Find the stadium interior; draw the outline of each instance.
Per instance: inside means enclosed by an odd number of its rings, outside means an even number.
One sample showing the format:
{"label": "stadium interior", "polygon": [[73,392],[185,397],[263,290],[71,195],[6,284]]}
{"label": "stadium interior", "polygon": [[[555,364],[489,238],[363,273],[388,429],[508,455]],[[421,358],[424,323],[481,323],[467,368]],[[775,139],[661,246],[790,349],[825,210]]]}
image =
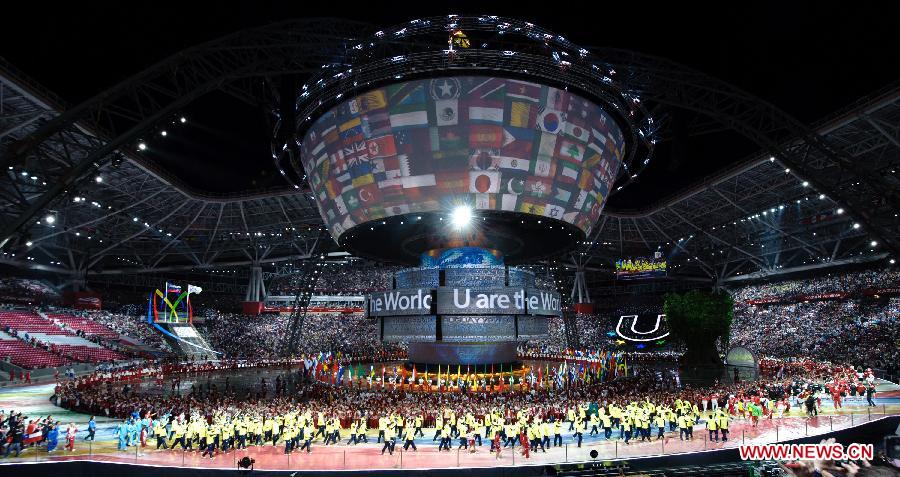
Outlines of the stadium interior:
{"label": "stadium interior", "polygon": [[[689,22],[689,13],[659,12],[643,25],[610,26],[609,38],[592,32],[597,21],[502,7],[505,16],[410,10],[342,13],[245,6],[253,13],[189,11],[179,21],[151,12],[137,32],[128,32],[129,11],[53,12],[98,31],[79,38],[75,26],[62,26],[54,38],[29,40],[15,27],[0,35],[0,258],[0,472],[4,475],[134,473],[299,473],[443,474],[765,476],[900,475],[900,84],[897,66],[882,64],[896,47],[887,18],[848,26],[837,16],[819,17],[817,25],[771,26],[774,39],[749,47],[745,27],[721,34],[724,53],[698,47],[693,35],[662,45],[678,32],[664,16]],[[872,444],[872,456],[802,460],[744,452],[777,444],[834,444]],[[822,51],[788,63],[806,44],[793,36],[817,36],[840,24],[854,33],[825,40],[840,57],[866,49],[883,59],[847,58],[844,66]],[[639,27],[657,31],[652,48],[637,40],[612,41]],[[110,59],[74,56],[105,43]],[[749,17],[763,22],[777,13],[759,6]]]}

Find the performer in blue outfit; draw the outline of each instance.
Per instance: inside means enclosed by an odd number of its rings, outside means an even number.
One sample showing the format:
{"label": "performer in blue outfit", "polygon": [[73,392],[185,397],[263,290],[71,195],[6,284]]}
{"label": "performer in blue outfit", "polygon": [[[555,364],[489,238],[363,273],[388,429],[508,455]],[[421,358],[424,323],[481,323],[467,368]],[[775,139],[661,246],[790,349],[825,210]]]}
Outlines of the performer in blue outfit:
{"label": "performer in blue outfit", "polygon": [[140,429],[140,422],[136,419],[132,418],[129,428],[129,436],[128,445],[130,446],[134,445],[135,446],[139,444],[138,437]]}
{"label": "performer in blue outfit", "polygon": [[127,438],[129,434],[129,427],[127,421],[123,420],[117,427],[116,432],[118,439],[118,450],[127,450]]}
{"label": "performer in blue outfit", "polygon": [[84,439],[84,440],[88,440],[95,441],[96,425],[95,418],[96,417],[92,416],[91,417],[88,424],[88,434]]}
{"label": "performer in blue outfit", "polygon": [[56,423],[51,425],[50,429],[47,435],[47,449],[48,453],[53,452],[56,448],[58,444],[59,431],[58,428],[58,423]]}

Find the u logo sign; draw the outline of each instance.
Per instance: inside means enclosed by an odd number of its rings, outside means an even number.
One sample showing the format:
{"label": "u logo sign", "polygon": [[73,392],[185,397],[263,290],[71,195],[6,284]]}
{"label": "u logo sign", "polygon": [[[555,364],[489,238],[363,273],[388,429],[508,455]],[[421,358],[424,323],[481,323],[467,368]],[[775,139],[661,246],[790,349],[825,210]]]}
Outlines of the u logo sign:
{"label": "u logo sign", "polygon": [[[622,338],[629,341],[642,342],[654,341],[664,338],[669,335],[669,332],[661,329],[661,324],[666,314],[658,314],[656,317],[656,322],[653,328],[647,331],[638,331],[638,321],[639,315],[625,315],[621,316],[616,327],[616,334]],[[630,324],[626,323],[630,320]]]}

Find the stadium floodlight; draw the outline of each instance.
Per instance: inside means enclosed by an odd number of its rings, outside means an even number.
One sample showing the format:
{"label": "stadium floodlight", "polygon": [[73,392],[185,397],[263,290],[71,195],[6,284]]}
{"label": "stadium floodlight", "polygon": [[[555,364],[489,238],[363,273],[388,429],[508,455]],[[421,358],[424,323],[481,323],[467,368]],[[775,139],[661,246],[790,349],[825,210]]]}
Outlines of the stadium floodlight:
{"label": "stadium floodlight", "polygon": [[465,227],[471,222],[472,218],[472,210],[470,207],[463,205],[455,207],[451,214],[451,223],[455,226],[459,228]]}

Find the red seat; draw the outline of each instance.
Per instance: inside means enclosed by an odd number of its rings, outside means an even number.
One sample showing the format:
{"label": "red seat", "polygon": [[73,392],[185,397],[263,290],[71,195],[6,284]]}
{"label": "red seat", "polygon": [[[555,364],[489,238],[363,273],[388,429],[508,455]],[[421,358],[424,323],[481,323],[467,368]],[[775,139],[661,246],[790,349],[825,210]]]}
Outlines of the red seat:
{"label": "red seat", "polygon": [[89,335],[97,336],[108,339],[119,339],[119,334],[103,325],[88,318],[79,317],[62,314],[49,314],[46,316],[64,323],[73,330],[80,330]]}
{"label": "red seat", "polygon": [[35,368],[56,367],[66,364],[69,361],[60,356],[53,354],[42,349],[34,348],[18,340],[0,340],[0,359],[4,359],[8,356],[10,357],[12,364],[25,368],[31,369]]}
{"label": "red seat", "polygon": [[63,355],[70,356],[77,361],[88,362],[94,362],[116,360],[123,360],[128,358],[117,352],[104,348],[99,348],[77,345],[55,345],[56,349]]}
{"label": "red seat", "polygon": [[72,335],[72,334],[60,328],[53,323],[34,313],[17,311],[0,311],[0,328],[8,326],[21,332],[66,335]]}

